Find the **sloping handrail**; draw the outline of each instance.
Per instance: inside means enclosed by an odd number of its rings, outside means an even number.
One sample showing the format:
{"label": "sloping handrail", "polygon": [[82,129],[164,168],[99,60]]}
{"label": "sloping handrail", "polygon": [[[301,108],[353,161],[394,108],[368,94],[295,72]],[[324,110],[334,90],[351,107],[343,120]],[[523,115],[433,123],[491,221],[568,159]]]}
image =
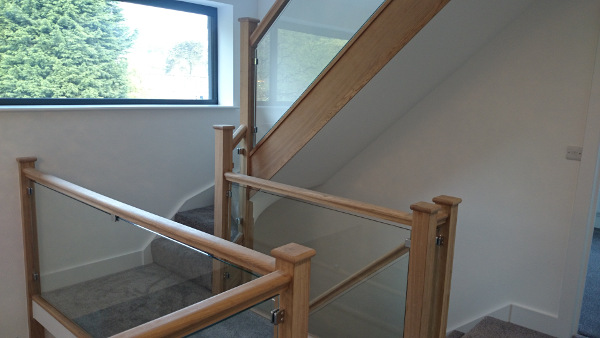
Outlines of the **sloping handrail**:
{"label": "sloping handrail", "polygon": [[232,263],[264,275],[275,271],[275,259],[269,256],[222,239],[196,230],[183,225],[102,195],[59,178],[39,171],[33,168],[27,168],[22,170],[27,178],[53,189],[68,196],[83,202],[101,210],[134,223],[147,229],[198,249],[207,252]]}
{"label": "sloping handrail", "polygon": [[250,41],[250,46],[254,49],[270,28],[274,23],[290,0],[277,0],[272,6],[263,19],[258,25],[255,31],[251,34]]}
{"label": "sloping handrail", "polygon": [[[224,174],[226,180],[231,182],[249,186],[258,189],[264,190],[281,195],[319,204],[325,206],[337,208],[346,211],[410,226],[413,224],[413,218],[411,213],[404,212],[372,204],[349,199],[307,189],[297,187],[259,178],[231,172],[228,172]],[[440,212],[436,215],[438,224],[443,224],[448,216],[447,212]]]}
{"label": "sloping handrail", "polygon": [[308,336],[308,300],[310,261],[315,254],[315,250],[292,243],[271,250],[272,257],[199,231],[128,205],[35,169],[35,157],[18,158],[22,209],[23,217],[23,231],[26,275],[30,276],[27,280],[28,313],[30,326],[30,336],[40,336],[43,330],[34,313],[34,304],[75,336],[89,336],[86,332],[41,297],[41,284],[39,276],[39,253],[37,241],[37,225],[35,211],[35,182],[112,215],[117,219],[122,218],[141,227],[236,264],[245,269],[258,272],[265,275],[251,281],[215,295],[209,298],[116,335],[116,337],[177,337],[190,334],[216,323],[248,308],[264,300],[280,295],[280,307],[286,314],[286,321],[279,326],[278,336],[298,338]]}
{"label": "sloping handrail", "polygon": [[351,289],[365,281],[379,271],[387,266],[392,262],[408,253],[410,249],[403,244],[392,250],[386,254],[375,260],[371,263],[342,281],[311,301],[309,305],[309,313],[315,312],[327,305]]}

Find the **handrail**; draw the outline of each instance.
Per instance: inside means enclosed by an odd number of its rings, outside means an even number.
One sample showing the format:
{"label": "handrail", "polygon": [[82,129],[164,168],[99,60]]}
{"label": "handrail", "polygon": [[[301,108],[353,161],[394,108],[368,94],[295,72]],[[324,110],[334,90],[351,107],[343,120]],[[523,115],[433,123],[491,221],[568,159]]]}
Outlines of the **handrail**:
{"label": "handrail", "polygon": [[274,296],[286,289],[291,281],[291,277],[279,271],[276,271],[260,278],[249,282],[214,296],[206,300],[171,313],[165,316],[112,336],[114,338],[137,337],[147,337],[184,336],[193,333],[242,311],[259,302]]}
{"label": "handrail", "polygon": [[247,130],[247,126],[245,125],[241,125],[234,131],[233,135],[232,150],[238,145],[245,136]]}
{"label": "handrail", "polygon": [[339,283],[311,301],[309,305],[309,312],[311,313],[317,311],[331,302],[350,289],[359,284],[395,260],[409,252],[409,248],[403,244],[382,256],[360,270]]}
{"label": "handrail", "polygon": [[218,257],[237,265],[264,275],[275,271],[275,259],[271,257],[206,233],[201,232],[178,223],[164,218],[115,200],[74,184],[51,175],[43,173],[33,168],[27,168],[22,170],[27,178],[32,180],[108,213],[127,220],[147,229]]}
{"label": "handrail", "polygon": [[263,37],[274,23],[289,2],[291,0],[277,0],[272,6],[250,37],[250,44],[251,48],[256,48],[258,44]]}
{"label": "handrail", "polygon": [[412,225],[412,214],[371,204],[357,201],[328,194],[275,182],[258,178],[229,172],[225,173],[225,177],[228,181],[261,189],[286,196],[296,198],[315,203],[348,211],[382,219],[406,225]]}

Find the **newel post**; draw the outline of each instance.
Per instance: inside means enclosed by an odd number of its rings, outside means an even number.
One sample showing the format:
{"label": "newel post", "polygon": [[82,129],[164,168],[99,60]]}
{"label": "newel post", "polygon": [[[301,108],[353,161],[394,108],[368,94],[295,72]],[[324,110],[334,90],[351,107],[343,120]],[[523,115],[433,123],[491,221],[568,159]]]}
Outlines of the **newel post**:
{"label": "newel post", "polygon": [[35,168],[35,163],[38,159],[34,157],[17,158],[19,171],[19,175],[21,206],[21,211],[23,238],[26,285],[28,318],[30,337],[44,337],[45,333],[44,327],[33,318],[32,307],[32,296],[41,294],[41,285],[39,276],[40,272],[38,243],[37,232],[36,211],[34,193],[34,185],[33,181],[26,177],[23,170],[29,168]]}
{"label": "newel post", "polygon": [[[215,129],[215,175],[214,198],[214,235],[225,240],[230,240],[231,232],[229,219],[230,205],[231,198],[229,197],[231,192],[230,185],[225,179],[224,174],[232,171],[233,163],[232,147],[234,127],[229,125],[217,125],[212,127]],[[213,293],[217,294],[225,290],[225,282],[224,277],[225,269],[225,265],[217,260],[213,260]]]}
{"label": "newel post", "polygon": [[434,316],[435,322],[433,326],[438,332],[433,332],[432,337],[446,338],[446,333],[448,312],[454,252],[457,220],[458,206],[462,201],[462,199],[449,196],[438,196],[433,199],[433,202],[441,207],[441,211],[447,214],[446,221],[437,228],[437,234],[441,239],[436,247],[436,254],[435,291],[434,306],[435,312]]}
{"label": "newel post", "polygon": [[411,234],[407,292],[404,337],[432,337],[429,332],[433,313],[433,282],[435,259],[437,213],[441,210],[440,206],[424,202],[420,202],[409,206],[413,212],[413,220]]}
{"label": "newel post", "polygon": [[292,277],[291,285],[285,291],[280,294],[280,309],[285,311],[283,322],[279,324],[277,329],[279,333],[279,338],[306,338],[308,334],[309,298],[310,274],[310,260],[316,254],[315,250],[293,243],[271,250],[271,255],[276,258],[276,269]]}

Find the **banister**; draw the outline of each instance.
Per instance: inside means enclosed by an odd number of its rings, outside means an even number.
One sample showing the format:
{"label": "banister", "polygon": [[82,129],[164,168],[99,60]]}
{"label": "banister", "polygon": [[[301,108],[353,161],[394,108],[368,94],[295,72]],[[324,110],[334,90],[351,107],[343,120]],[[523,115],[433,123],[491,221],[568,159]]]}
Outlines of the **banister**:
{"label": "banister", "polygon": [[111,214],[127,220],[147,229],[213,255],[240,266],[262,274],[267,274],[275,271],[275,259],[269,256],[191,228],[118,201],[79,186],[54,176],[43,173],[33,168],[25,168],[22,173],[29,179]]}
{"label": "banister", "polygon": [[273,24],[280,14],[283,11],[290,0],[277,0],[270,9],[250,37],[250,46],[255,49],[262,38]]}
{"label": "banister", "polygon": [[403,244],[377,259],[371,263],[342,281],[311,301],[309,307],[309,312],[313,312],[318,310],[327,305],[344,293],[365,280],[395,260],[409,252],[409,249]]}
{"label": "banister", "polygon": [[263,189],[275,193],[316,203],[327,206],[341,209],[347,211],[381,219],[406,225],[412,225],[412,214],[371,204],[335,196],[328,194],[275,182],[258,178],[229,172],[225,173],[225,177],[228,181],[248,186],[259,189]]}
{"label": "banister", "polygon": [[241,125],[233,132],[232,151],[238,145],[245,136],[247,130],[247,126],[245,125]]}
{"label": "banister", "polygon": [[111,337],[117,338],[132,337],[160,337],[183,336],[193,333],[246,309],[259,302],[274,296],[287,289],[292,277],[279,271],[275,271],[269,274],[214,296],[208,299],[131,329]]}

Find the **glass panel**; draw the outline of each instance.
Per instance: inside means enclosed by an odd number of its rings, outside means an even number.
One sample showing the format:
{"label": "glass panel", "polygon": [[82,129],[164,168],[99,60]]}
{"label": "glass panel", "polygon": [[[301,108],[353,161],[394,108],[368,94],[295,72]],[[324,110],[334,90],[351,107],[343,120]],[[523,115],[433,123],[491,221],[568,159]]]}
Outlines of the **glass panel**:
{"label": "glass panel", "polygon": [[124,219],[116,221],[108,214],[36,183],[35,189],[42,296],[65,315],[95,337],[104,337],[113,335],[206,299],[214,294],[212,277],[214,269],[218,269],[226,288],[232,288],[256,277],[246,271],[218,260],[202,252],[166,238],[159,236]]}
{"label": "glass panel", "polygon": [[238,313],[208,327],[185,337],[192,338],[198,338],[233,337],[256,338],[274,337],[277,336],[276,327],[271,322],[271,310],[275,309],[278,302],[278,297],[264,301],[244,311]]}
{"label": "glass panel", "polygon": [[[252,189],[250,193],[254,218],[254,249],[267,254],[273,249],[282,245],[293,242],[307,246],[316,250],[316,256],[312,258],[311,271],[310,300],[314,299],[383,256],[403,245],[410,236],[410,229],[400,224],[379,221],[350,213],[320,206],[271,193]],[[407,254],[395,263],[373,277],[354,291],[344,296],[344,301],[336,301],[326,308],[320,311],[319,319],[326,314],[331,324],[343,331],[344,321],[352,320],[353,325],[375,325],[368,321],[363,324],[362,318],[384,318],[393,317],[394,321],[384,321],[394,328],[392,337],[403,330],[404,297],[407,274],[406,276]],[[344,334],[333,335],[328,330],[323,334],[317,331],[309,331],[318,336],[348,336]],[[377,326],[385,322],[376,320]],[[377,289],[371,288],[374,283],[378,285]],[[359,298],[353,298],[350,294],[359,295]],[[373,295],[365,298],[364,293]],[[388,314],[379,316],[380,311]],[[377,312],[372,312],[372,308],[377,308]],[[317,325],[316,329],[323,329]],[[374,334],[364,336],[378,336]]]}
{"label": "glass panel", "polygon": [[[258,64],[257,68],[256,99],[257,103],[255,124],[258,129],[256,143],[260,140],[300,96],[383,2],[382,0],[369,0],[354,2],[350,5],[340,0],[296,0],[289,3],[257,47]],[[320,11],[314,11],[317,6]]]}
{"label": "glass panel", "polygon": [[331,337],[335,336],[348,337],[403,337],[409,255],[407,254],[394,261],[376,274],[363,281],[330,303],[310,314],[309,319],[309,332],[320,337]]}

